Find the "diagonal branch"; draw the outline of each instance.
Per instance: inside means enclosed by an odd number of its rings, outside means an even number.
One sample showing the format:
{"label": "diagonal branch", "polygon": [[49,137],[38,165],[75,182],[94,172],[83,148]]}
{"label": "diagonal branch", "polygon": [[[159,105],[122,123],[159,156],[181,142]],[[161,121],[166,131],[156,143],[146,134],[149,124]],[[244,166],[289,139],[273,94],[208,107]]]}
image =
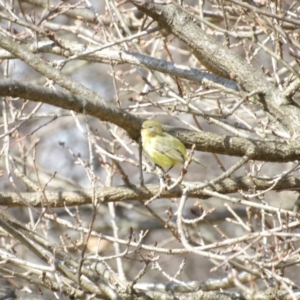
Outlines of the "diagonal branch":
{"label": "diagonal branch", "polygon": [[154,19],[165,30],[173,34],[188,45],[191,51],[206,69],[216,75],[226,78],[235,80],[243,90],[249,93],[255,90],[259,90],[260,94],[253,98],[255,102],[263,105],[264,109],[281,122],[289,131],[292,138],[296,139],[300,134],[300,110],[298,106],[290,102],[290,99],[284,97],[282,93],[270,83],[267,80],[264,74],[259,70],[248,64],[239,56],[216,41],[202,30],[200,26],[193,20],[193,16],[181,6],[178,5],[173,2],[160,4],[148,1],[130,0],[141,11]]}

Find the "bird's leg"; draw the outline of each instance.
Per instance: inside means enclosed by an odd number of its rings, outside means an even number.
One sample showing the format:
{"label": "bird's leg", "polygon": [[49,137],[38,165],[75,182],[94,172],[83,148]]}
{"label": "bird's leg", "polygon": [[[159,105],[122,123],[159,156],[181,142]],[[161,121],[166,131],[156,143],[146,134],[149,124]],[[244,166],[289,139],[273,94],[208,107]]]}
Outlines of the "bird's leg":
{"label": "bird's leg", "polygon": [[156,164],[155,163],[155,167],[156,167],[162,171],[164,173],[165,173],[164,169],[160,166]]}
{"label": "bird's leg", "polygon": [[168,173],[174,166],[173,164],[165,173]]}

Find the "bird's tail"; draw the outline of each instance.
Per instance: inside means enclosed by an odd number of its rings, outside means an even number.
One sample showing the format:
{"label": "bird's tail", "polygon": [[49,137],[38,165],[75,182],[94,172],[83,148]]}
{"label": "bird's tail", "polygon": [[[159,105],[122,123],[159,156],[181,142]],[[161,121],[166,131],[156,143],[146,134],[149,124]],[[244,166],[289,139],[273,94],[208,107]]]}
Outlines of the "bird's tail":
{"label": "bird's tail", "polygon": [[197,159],[198,158],[193,157],[192,156],[192,161],[193,161],[198,164],[205,168],[208,168],[203,164]]}

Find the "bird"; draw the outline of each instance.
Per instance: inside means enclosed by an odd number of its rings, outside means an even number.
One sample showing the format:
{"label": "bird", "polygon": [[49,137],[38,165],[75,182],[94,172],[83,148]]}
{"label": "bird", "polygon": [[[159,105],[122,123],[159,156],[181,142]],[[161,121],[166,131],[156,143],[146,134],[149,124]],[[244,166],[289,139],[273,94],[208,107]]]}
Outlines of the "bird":
{"label": "bird", "polygon": [[[173,168],[176,164],[183,164],[187,160],[188,156],[186,149],[184,145],[180,140],[175,137],[164,131],[161,123],[155,120],[148,120],[143,122],[141,129],[142,146],[144,151],[156,165],[160,167],[164,172],[164,168],[167,168],[167,172]],[[193,161],[205,167],[202,163],[193,157],[192,158]]]}

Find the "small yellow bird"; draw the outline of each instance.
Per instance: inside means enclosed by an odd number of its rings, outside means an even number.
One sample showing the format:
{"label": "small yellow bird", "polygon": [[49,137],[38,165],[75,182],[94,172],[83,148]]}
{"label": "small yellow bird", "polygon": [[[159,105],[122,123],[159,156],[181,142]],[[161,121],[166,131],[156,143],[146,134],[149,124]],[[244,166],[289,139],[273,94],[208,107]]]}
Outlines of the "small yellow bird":
{"label": "small yellow bird", "polygon": [[[156,120],[146,120],[142,125],[141,133],[142,139],[142,145],[144,150],[154,163],[162,168],[168,168],[167,172],[174,166],[181,163],[182,165],[186,160],[188,158],[186,149],[184,145],[180,140],[173,136],[163,131],[162,125]],[[206,167],[203,164],[194,158],[191,159],[204,167]]]}

